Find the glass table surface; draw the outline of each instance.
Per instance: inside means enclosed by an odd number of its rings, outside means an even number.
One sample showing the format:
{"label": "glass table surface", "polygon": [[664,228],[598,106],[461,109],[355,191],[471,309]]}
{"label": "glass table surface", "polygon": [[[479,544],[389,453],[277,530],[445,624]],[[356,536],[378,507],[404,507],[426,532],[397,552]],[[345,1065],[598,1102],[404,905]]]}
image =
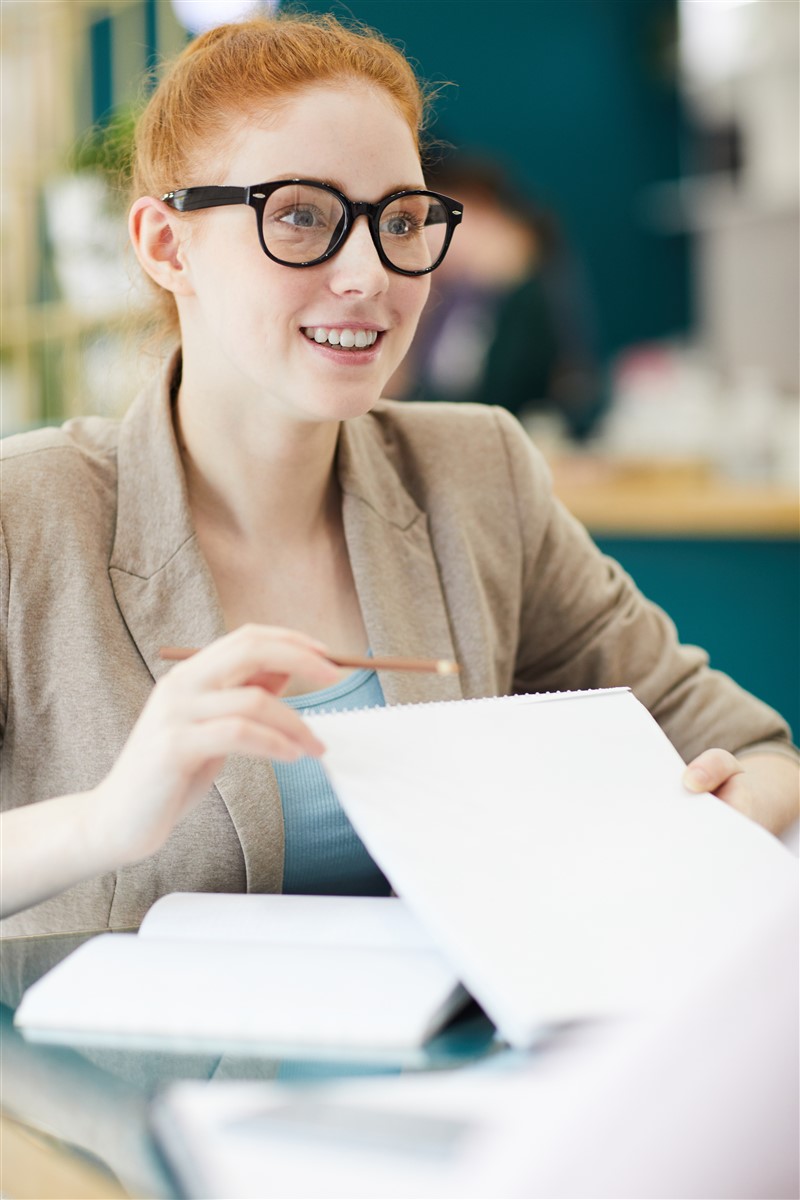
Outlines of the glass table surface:
{"label": "glass table surface", "polygon": [[4,1198],[46,1200],[140,1198],[168,1198],[179,1194],[153,1138],[150,1123],[151,1103],[164,1089],[178,1081],[277,1080],[297,1083],[369,1075],[398,1075],[413,1071],[449,1071],[507,1051],[490,1022],[475,1005],[467,1008],[415,1055],[352,1061],[343,1057],[279,1059],[274,1051],[244,1055],[205,1049],[193,1053],[101,1047],[49,1045],[27,1041],[13,1025],[14,1010],[26,987],[98,931],[0,940],[0,1133],[3,1149],[0,1158],[0,1194]]}

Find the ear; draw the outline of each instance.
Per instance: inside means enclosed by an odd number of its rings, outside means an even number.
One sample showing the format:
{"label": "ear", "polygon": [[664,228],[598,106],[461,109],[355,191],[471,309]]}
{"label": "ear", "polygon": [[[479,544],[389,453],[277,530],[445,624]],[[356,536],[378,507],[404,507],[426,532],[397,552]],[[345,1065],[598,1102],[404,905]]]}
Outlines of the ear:
{"label": "ear", "polygon": [[142,267],[155,283],[176,295],[191,295],[192,289],[182,257],[183,240],[188,232],[179,215],[160,200],[146,196],[136,200],[129,213],[129,234],[137,257]]}

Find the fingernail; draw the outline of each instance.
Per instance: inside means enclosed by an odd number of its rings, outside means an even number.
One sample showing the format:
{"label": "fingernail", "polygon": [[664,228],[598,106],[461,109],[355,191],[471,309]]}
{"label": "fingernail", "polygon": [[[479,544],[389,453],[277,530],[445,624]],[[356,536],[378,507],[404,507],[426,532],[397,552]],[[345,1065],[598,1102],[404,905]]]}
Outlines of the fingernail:
{"label": "fingernail", "polygon": [[697,767],[693,767],[686,770],[683,777],[684,786],[689,790],[698,792],[707,791],[710,783],[710,778],[704,769]]}

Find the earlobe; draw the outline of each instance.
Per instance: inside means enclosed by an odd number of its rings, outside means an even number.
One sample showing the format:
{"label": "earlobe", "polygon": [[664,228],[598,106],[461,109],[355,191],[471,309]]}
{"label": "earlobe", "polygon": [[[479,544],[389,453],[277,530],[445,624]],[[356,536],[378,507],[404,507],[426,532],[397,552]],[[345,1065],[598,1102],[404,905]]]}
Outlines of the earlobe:
{"label": "earlobe", "polygon": [[176,295],[186,295],[192,291],[182,257],[181,221],[172,209],[153,197],[140,197],[132,206],[129,216],[129,233],[134,250],[142,267],[155,283]]}

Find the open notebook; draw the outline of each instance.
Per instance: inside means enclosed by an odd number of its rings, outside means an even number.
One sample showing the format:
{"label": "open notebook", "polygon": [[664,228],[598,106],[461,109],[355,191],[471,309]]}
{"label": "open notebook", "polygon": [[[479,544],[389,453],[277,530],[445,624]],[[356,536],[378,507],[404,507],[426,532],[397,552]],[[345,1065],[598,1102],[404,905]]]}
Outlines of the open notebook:
{"label": "open notebook", "polygon": [[136,934],[104,934],[84,944],[26,991],[14,1021],[31,1039],[77,1043],[253,1050],[300,1056],[350,1055],[365,1052],[390,1055],[420,1047],[468,999],[454,972],[400,899],[391,897],[344,897],[173,893],[154,903]]}
{"label": "open notebook", "polygon": [[[240,919],[227,917],[212,940],[200,943],[153,937],[155,921],[146,921],[139,937],[113,935],[82,947],[28,991],[16,1018],[27,1035],[97,1038],[98,1031],[173,1036],[229,1033],[316,1046],[410,1044],[425,1037],[452,1005],[458,977],[513,1046],[529,1047],[550,1023],[650,1009],[732,939],[744,936],[762,908],[783,891],[797,892],[797,861],[775,838],[713,797],[688,794],[681,785],[683,762],[656,722],[627,689],[435,703],[325,714],[307,719],[327,748],[322,762],[349,817],[373,856],[425,933],[413,951],[389,937],[368,943],[351,972],[352,947],[269,943],[270,905],[293,898],[239,897],[243,912],[251,909],[257,937],[246,945],[232,941]],[[195,897],[186,902],[196,912],[225,898]],[[320,913],[334,913],[340,901],[317,897]],[[154,906],[166,916],[172,898]]]}

